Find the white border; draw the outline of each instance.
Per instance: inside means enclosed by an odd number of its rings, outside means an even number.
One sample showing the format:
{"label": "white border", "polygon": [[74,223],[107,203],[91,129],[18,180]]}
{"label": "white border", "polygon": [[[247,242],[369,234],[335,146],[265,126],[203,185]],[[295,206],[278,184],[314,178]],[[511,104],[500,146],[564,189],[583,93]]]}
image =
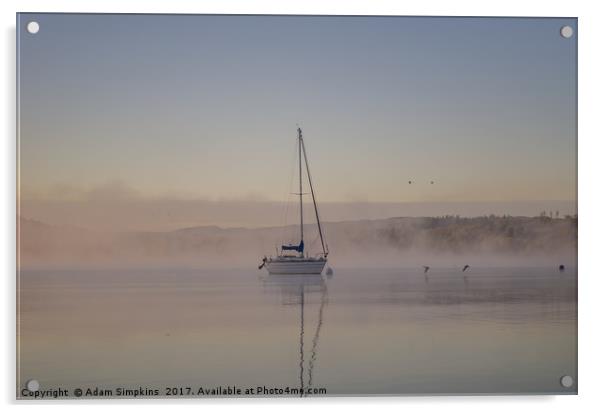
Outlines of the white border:
{"label": "white border", "polygon": [[4,371],[0,376],[1,400],[10,408],[40,408],[50,412],[85,408],[93,410],[141,408],[147,411],[165,411],[170,401],[97,402],[19,403],[14,402],[15,299],[15,13],[19,11],[40,12],[116,12],[183,13],[320,14],[460,15],[485,16],[558,16],[579,18],[579,288],[579,396],[525,396],[362,398],[341,398],[299,401],[274,399],[264,400],[244,400],[178,401],[172,408],[263,411],[268,410],[306,411],[310,409],[342,409],[353,412],[370,408],[404,410],[417,409],[441,412],[500,412],[529,410],[533,412],[566,412],[576,408],[582,411],[596,410],[595,406],[602,404],[597,398],[602,346],[600,330],[602,276],[596,255],[599,237],[602,233],[601,218],[600,164],[602,132],[600,127],[602,106],[597,100],[601,91],[602,18],[595,1],[542,1],[508,0],[496,3],[483,1],[432,1],[326,0],[285,1],[249,0],[223,1],[147,0],[142,1],[108,0],[69,1],[65,0],[41,1],[1,1],[3,38],[2,46],[4,95],[0,112],[5,130],[2,148],[1,180],[4,192],[1,215],[3,232],[0,249],[5,264],[2,308],[5,314],[2,318],[2,351]]}

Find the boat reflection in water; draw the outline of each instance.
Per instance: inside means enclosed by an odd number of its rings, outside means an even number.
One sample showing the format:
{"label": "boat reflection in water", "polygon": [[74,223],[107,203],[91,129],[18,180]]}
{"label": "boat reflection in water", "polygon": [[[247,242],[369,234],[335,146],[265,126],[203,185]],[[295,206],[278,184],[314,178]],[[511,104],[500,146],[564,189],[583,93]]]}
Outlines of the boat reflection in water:
{"label": "boat reflection in water", "polygon": [[[299,306],[299,387],[301,391],[299,396],[303,397],[308,394],[308,390],[314,385],[314,370],[316,363],[320,334],[323,327],[325,309],[328,303],[328,292],[326,280],[320,274],[272,274],[261,277],[264,287],[268,290],[279,291],[282,305]],[[314,315],[307,312],[316,307],[308,304],[314,303],[319,299],[317,322],[311,323],[307,321]]]}

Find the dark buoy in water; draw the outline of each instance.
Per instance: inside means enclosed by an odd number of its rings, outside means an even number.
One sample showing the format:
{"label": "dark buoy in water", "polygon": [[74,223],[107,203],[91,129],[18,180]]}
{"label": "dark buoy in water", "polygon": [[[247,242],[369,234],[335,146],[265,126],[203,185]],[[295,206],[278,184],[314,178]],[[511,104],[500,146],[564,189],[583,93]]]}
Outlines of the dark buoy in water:
{"label": "dark buoy in water", "polygon": [[565,270],[565,266],[563,265],[559,265],[558,269],[559,269],[560,272],[563,272]]}
{"label": "dark buoy in water", "polygon": [[333,269],[331,267],[327,267],[326,271],[326,275],[328,276],[332,276],[334,273]]}
{"label": "dark buoy in water", "polygon": [[465,265],[462,270],[462,272],[464,272],[469,268],[471,267],[469,265]]}

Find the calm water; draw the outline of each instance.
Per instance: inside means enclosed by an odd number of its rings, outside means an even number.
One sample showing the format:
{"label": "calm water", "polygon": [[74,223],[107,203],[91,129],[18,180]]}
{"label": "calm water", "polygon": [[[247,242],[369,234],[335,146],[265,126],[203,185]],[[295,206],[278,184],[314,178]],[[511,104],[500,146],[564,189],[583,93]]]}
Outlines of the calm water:
{"label": "calm water", "polygon": [[372,270],[338,269],[332,277],[267,276],[258,271],[168,269],[108,271],[22,271],[20,296],[19,387],[35,377],[43,388],[150,388],[165,393],[167,387],[213,388],[220,386],[283,388],[325,388],[328,395],[357,394],[475,393],[576,393],[576,385],[567,390],[560,386],[559,378],[567,374],[576,378],[576,270],[568,267],[562,274],[555,268],[470,268],[465,274],[459,269],[430,269],[427,280],[420,269]]}

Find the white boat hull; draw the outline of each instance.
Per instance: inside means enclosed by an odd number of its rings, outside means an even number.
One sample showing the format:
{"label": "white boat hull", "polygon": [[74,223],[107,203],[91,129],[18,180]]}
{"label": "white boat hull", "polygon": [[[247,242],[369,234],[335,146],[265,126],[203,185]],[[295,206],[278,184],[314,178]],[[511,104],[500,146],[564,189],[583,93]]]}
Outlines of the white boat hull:
{"label": "white boat hull", "polygon": [[271,259],[266,262],[265,267],[270,274],[321,274],[325,265],[328,260],[322,259],[298,258],[291,259]]}

